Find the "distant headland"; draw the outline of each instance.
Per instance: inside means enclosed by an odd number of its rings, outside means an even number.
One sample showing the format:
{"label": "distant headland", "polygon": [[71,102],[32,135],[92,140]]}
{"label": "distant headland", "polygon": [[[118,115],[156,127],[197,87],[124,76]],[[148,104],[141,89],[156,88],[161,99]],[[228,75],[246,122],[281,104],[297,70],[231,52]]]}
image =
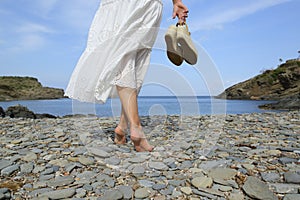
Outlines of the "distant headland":
{"label": "distant headland", "polygon": [[277,103],[260,106],[260,108],[271,109],[278,109],[291,110],[300,109],[300,58],[288,60],[284,63],[280,65],[275,69],[265,70],[259,75],[255,76],[255,77],[245,81],[232,86],[225,90],[224,92],[217,96],[217,98],[246,100],[250,99],[255,100],[274,100],[278,101]]}
{"label": "distant headland", "polygon": [[64,98],[64,90],[62,89],[47,87],[42,86],[42,85],[38,80],[37,78],[29,77],[7,76],[0,76],[0,101],[26,100],[50,99],[55,99]]}

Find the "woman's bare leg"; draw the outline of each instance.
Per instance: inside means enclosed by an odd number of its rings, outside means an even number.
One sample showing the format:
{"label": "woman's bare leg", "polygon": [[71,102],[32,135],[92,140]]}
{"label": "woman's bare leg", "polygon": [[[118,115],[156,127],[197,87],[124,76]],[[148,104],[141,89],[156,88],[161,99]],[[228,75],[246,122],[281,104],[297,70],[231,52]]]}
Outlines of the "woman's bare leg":
{"label": "woman's bare leg", "polygon": [[125,115],[126,115],[130,125],[131,140],[132,140],[134,144],[137,151],[152,151],[153,147],[148,143],[144,133],[141,125],[139,116],[138,111],[137,94],[137,90],[132,88],[128,88],[122,87],[117,86],[117,90],[124,110]]}
{"label": "woman's bare leg", "polygon": [[114,142],[117,144],[125,144],[126,142],[126,131],[128,127],[128,122],[127,117],[124,110],[123,105],[122,108],[120,117],[120,120],[118,125],[115,129],[115,138]]}

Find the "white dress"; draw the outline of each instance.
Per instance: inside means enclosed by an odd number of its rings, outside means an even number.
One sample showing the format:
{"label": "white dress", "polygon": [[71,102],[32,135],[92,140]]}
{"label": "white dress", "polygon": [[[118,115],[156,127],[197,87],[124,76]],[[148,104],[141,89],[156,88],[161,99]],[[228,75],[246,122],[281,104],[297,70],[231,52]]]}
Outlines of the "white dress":
{"label": "white dress", "polygon": [[74,70],[65,93],[65,95],[71,98],[86,102],[105,103],[108,97],[116,97],[116,86],[135,88],[139,91],[141,87],[150,62],[150,54],[158,32],[162,14],[162,4],[161,0],[102,0],[99,8],[96,13],[89,31],[87,46],[80,58]]}

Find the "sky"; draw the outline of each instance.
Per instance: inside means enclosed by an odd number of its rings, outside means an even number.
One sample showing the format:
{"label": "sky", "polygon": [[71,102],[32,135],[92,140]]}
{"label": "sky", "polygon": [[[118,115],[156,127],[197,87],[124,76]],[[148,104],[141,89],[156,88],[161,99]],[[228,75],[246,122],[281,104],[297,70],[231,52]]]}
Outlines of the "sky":
{"label": "sky", "polygon": [[[184,64],[180,67],[176,67],[169,62],[166,56],[163,35],[168,27],[178,21],[171,19],[172,9],[172,0],[163,0],[164,8],[160,32],[156,44],[154,45],[151,63],[141,95],[192,95],[216,95],[228,87],[257,75],[263,70],[275,68],[280,64],[279,59],[287,60],[298,57],[300,48],[300,26],[299,22],[300,16],[300,0],[183,0],[189,9],[189,17],[187,21],[192,38],[199,52],[198,62],[196,66],[191,66]],[[100,0],[0,0],[0,76],[29,76],[36,77],[44,86],[66,88],[72,72],[85,48],[89,28],[95,13],[99,6]]]}

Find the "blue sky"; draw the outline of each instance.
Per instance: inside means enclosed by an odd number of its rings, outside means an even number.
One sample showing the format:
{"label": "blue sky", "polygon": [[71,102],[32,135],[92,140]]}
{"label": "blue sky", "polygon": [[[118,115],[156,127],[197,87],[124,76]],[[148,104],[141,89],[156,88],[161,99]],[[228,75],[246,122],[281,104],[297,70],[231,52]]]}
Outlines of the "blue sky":
{"label": "blue sky", "polygon": [[[206,58],[199,56],[199,61],[196,67],[184,65],[178,69],[169,63],[163,50],[154,49],[152,61],[154,65],[150,67],[146,80],[146,84],[156,80],[168,79],[166,88],[181,87],[171,74],[167,76],[159,72],[159,65],[178,74],[188,82],[189,87],[193,88],[196,95],[218,94],[223,89],[259,74],[261,70],[275,68],[279,63],[279,57],[284,60],[298,57],[298,52],[300,48],[300,26],[299,22],[300,16],[300,0],[186,0],[185,2],[190,11],[188,22],[193,39]],[[32,76],[37,77],[43,85],[53,87],[66,88],[70,76],[81,54],[85,48],[88,30],[94,15],[98,7],[100,0],[20,0],[16,1],[8,0],[0,0],[0,75]],[[162,33],[170,25],[177,22],[171,19],[172,7],[171,0],[164,0],[164,10],[161,28]],[[146,87],[142,95],[163,95],[165,91],[157,92],[157,88]],[[214,83],[222,81],[223,85],[214,85]],[[210,65],[204,59],[211,59]],[[158,40],[162,41],[163,33]]]}

